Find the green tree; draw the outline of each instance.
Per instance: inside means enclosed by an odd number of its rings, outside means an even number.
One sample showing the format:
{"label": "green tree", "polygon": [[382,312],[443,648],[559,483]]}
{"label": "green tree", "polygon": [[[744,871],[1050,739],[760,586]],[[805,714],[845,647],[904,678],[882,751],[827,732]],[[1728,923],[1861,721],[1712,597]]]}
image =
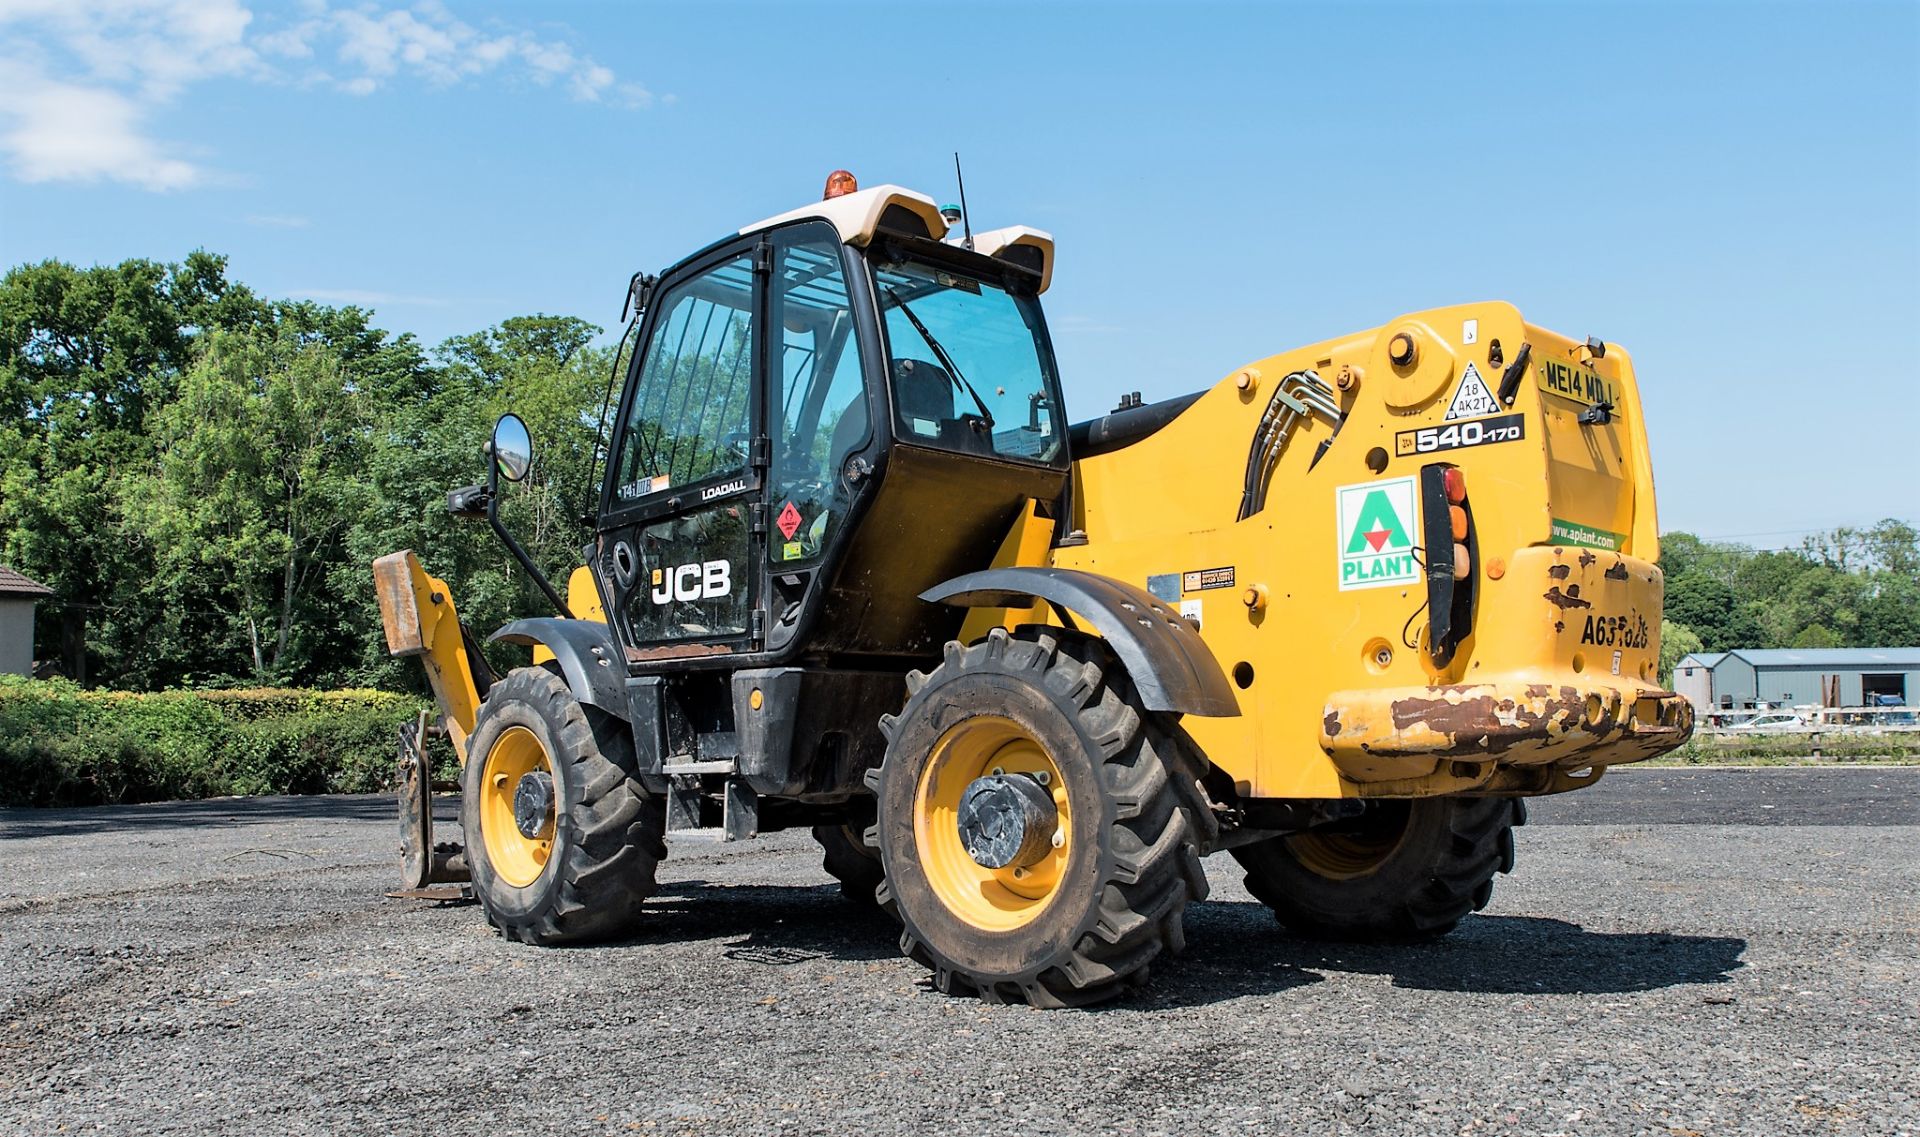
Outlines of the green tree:
{"label": "green tree", "polygon": [[599,421],[615,349],[589,346],[599,329],[576,319],[540,316],[508,320],[498,327],[448,341],[437,352],[444,364],[433,372],[430,395],[380,415],[365,472],[374,500],[350,533],[348,575],[362,606],[350,619],[366,632],[355,655],[357,680],[386,686],[418,684],[418,669],[388,658],[366,573],[372,558],[401,549],[414,549],[432,574],[456,582],[462,620],[475,629],[492,628],[516,616],[544,612],[547,604],[485,524],[447,514],[446,491],[486,479],[484,447],[496,416],[511,411],[526,420],[535,443],[535,464],[526,483],[502,486],[501,516],[563,593],[588,532],[580,517],[597,503],[598,482],[592,473]]}
{"label": "green tree", "polygon": [[1745,647],[1765,646],[1765,632],[1750,605],[1743,603],[1733,586],[1710,572],[1696,568],[1667,583],[1665,617],[1694,630],[1707,651],[1727,651]]}
{"label": "green tree", "polygon": [[155,612],[140,603],[144,568],[126,532],[117,494],[127,479],[140,477],[154,453],[146,433],[148,415],[168,400],[200,334],[222,326],[247,326],[261,319],[266,308],[245,288],[226,281],[224,259],[196,251],[179,266],[140,260],[82,269],[56,260],[17,267],[0,280],[0,558],[54,588],[57,596],[41,608],[40,641],[57,646],[67,672],[85,682],[97,660],[111,672],[144,653]]}
{"label": "green tree", "polygon": [[1858,645],[1872,647],[1905,647],[1920,646],[1920,582],[1892,573],[1876,573],[1871,579],[1866,595],[1861,600],[1859,614]]}
{"label": "green tree", "polygon": [[1658,666],[1663,685],[1671,690],[1674,669],[1679,660],[1690,654],[1704,650],[1704,644],[1700,637],[1688,626],[1663,618],[1661,622],[1661,648]]}
{"label": "green tree", "polygon": [[368,411],[337,349],[321,340],[306,342],[293,326],[277,330],[216,333],[182,382],[178,396],[159,414],[154,436],[162,451],[156,474],[130,496],[157,555],[158,576],[176,593],[198,591],[211,596],[227,614],[229,628],[219,642],[204,645],[205,659],[243,661],[240,670],[258,680],[309,682],[328,671],[323,644],[331,638],[324,595],[330,568],[344,557],[344,534],[369,497],[361,479]]}

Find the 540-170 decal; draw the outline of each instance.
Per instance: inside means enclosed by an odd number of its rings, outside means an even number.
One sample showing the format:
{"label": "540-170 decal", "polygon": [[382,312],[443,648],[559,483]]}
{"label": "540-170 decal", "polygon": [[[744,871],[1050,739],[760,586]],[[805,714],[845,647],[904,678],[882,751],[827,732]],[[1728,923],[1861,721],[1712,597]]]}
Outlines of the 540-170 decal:
{"label": "540-170 decal", "polygon": [[1524,417],[1520,412],[1493,417],[1452,422],[1444,425],[1400,432],[1396,434],[1396,456],[1424,454],[1518,440],[1524,438]]}

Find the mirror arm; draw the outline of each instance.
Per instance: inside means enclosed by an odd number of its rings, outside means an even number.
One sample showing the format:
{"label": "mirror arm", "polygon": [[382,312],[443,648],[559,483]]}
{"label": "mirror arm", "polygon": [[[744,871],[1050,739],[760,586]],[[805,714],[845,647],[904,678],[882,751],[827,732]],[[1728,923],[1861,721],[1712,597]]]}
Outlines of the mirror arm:
{"label": "mirror arm", "polygon": [[568,605],[524,548],[503,525],[498,516],[498,461],[490,456],[487,488],[486,517],[490,527],[559,612],[568,619],[575,618]]}

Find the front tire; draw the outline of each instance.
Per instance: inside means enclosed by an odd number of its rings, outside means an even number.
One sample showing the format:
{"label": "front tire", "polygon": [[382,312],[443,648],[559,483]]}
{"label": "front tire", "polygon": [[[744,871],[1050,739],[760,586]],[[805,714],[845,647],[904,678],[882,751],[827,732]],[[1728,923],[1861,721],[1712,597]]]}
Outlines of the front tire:
{"label": "front tire", "polygon": [[1526,821],[1521,799],[1439,797],[1375,802],[1359,818],[1304,833],[1278,837],[1230,850],[1247,872],[1246,886],[1289,931],[1306,938],[1359,942],[1407,942],[1435,938],[1453,930],[1468,913],[1482,909],[1490,899],[1495,874],[1513,871],[1515,854],[1512,830]]}
{"label": "front tire", "polygon": [[630,934],[639,920],[642,902],[654,891],[656,866],[664,854],[664,804],[646,793],[637,779],[630,738],[622,722],[578,702],[561,677],[543,668],[519,668],[491,689],[476,718],[463,774],[462,821],[474,890],[492,924],[510,938],[533,944],[579,943]]}
{"label": "front tire", "polygon": [[[1054,1007],[1102,1002],[1146,981],[1149,964],[1184,947],[1183,911],[1208,891],[1191,814],[1183,795],[1190,760],[1174,727],[1140,708],[1131,685],[1103,643],[1054,629],[1026,628],[1012,635],[999,628],[974,645],[947,644],[945,662],[930,675],[909,676],[910,699],[899,716],[881,720],[890,740],[884,764],[868,777],[877,797],[879,821],[870,835],[886,872],[879,899],[903,924],[901,950],[930,969],[941,992]],[[1032,816],[1046,817],[1012,864],[986,868],[961,830],[962,805],[970,790],[991,779],[1031,779],[1020,791],[1052,802]]]}

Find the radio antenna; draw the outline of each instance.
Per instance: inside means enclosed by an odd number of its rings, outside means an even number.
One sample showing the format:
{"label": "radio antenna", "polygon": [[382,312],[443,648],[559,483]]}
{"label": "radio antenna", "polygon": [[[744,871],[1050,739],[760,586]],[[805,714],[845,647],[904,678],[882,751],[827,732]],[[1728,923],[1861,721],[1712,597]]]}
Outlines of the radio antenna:
{"label": "radio antenna", "polygon": [[970,213],[967,205],[960,159],[958,152],[954,152],[954,156],[962,218],[964,241],[965,247],[970,250],[974,248],[970,226]]}

